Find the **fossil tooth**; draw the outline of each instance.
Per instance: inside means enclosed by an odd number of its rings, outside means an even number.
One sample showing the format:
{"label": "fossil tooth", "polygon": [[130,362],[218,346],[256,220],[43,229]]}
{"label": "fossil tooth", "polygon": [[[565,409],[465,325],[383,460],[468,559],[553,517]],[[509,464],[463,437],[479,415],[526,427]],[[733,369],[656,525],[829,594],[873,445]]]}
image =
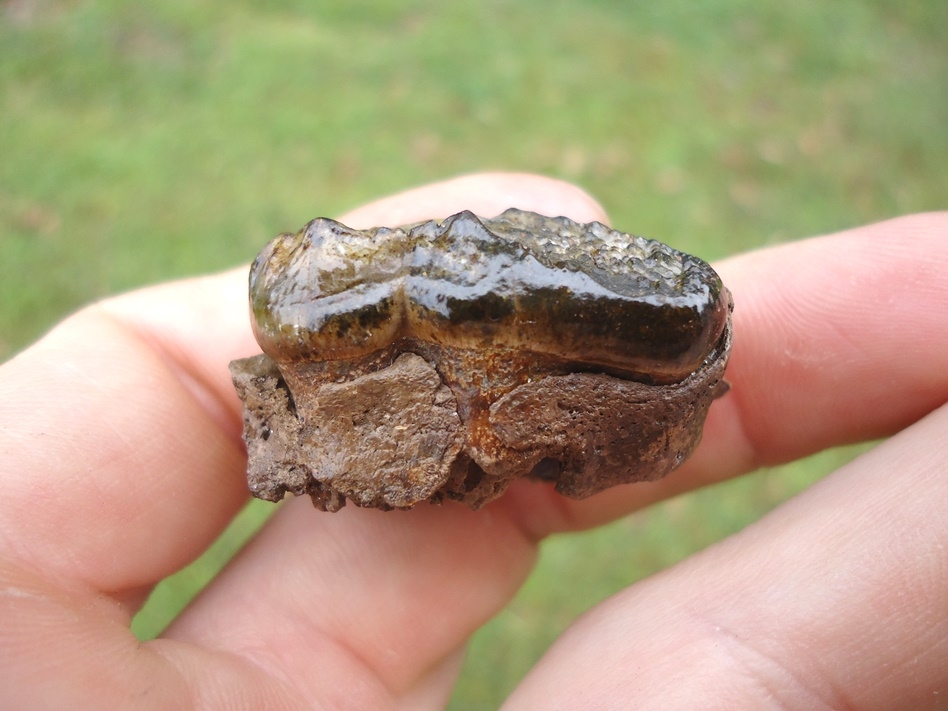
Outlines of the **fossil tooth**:
{"label": "fossil tooth", "polygon": [[281,234],[263,249],[250,270],[250,296],[254,333],[265,355],[232,363],[235,385],[244,401],[251,490],[272,501],[288,492],[310,494],[317,507],[335,511],[349,499],[362,506],[403,509],[423,500],[460,499],[477,508],[502,493],[513,477],[528,475],[552,479],[563,494],[585,497],[615,484],[665,476],[697,446],[708,405],[719,391],[730,347],[731,296],[709,264],[657,242],[613,230],[599,223],[583,224],[512,209],[486,220],[467,212],[406,227],[355,230],[323,217],[312,221],[296,234]]}

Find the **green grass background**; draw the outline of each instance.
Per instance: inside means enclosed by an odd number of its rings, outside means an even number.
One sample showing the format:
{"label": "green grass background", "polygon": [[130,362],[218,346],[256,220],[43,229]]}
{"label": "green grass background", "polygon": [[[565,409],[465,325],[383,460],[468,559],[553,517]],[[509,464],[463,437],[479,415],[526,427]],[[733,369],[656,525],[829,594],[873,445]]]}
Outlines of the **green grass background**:
{"label": "green grass background", "polygon": [[[248,263],[271,235],[413,185],[484,168],[535,171],[577,182],[604,203],[616,225],[712,259],[765,245],[946,205],[948,192],[948,4],[941,0],[801,0],[791,3],[726,0],[646,2],[597,0],[299,2],[291,0],[164,0],[159,3],[64,0],[1,0],[0,5],[0,361],[18,351],[65,314],[96,298],[143,284]],[[516,600],[475,637],[451,709],[492,709],[571,619],[603,597],[746,525],[853,454],[848,448],[683,497],[587,534],[557,537],[545,544],[540,565]],[[143,639],[155,635],[271,511],[267,505],[251,506],[201,560],[160,586],[134,624]]]}

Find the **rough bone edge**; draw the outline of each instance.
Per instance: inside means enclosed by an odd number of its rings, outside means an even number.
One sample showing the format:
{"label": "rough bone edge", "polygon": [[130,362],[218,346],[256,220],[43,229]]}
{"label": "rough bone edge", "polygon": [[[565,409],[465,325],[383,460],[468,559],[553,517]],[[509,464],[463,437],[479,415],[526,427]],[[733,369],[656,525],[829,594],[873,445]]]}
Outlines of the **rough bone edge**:
{"label": "rough bone edge", "polygon": [[287,493],[309,495],[317,509],[337,512],[349,498],[356,505],[384,509],[409,508],[424,500],[437,504],[448,497],[478,509],[504,492],[511,480],[524,475],[554,481],[557,492],[573,498],[584,498],[616,485],[659,479],[677,468],[697,448],[710,403],[728,389],[723,377],[731,346],[730,318],[720,342],[703,365],[683,381],[669,385],[651,385],[598,373],[555,374],[514,388],[490,405],[490,423],[502,447],[499,467],[492,470],[490,492],[485,492],[474,436],[458,414],[456,399],[435,368],[416,353],[402,353],[391,365],[344,382],[322,383],[315,397],[321,406],[301,416],[276,364],[266,354],[231,362],[234,384],[244,404],[244,436],[248,451],[248,481],[254,497],[277,502]]}

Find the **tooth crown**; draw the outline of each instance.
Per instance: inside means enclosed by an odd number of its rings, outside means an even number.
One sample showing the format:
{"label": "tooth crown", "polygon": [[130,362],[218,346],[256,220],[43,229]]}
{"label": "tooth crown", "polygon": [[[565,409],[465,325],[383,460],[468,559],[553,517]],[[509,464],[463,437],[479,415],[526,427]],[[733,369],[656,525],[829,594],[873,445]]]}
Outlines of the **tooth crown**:
{"label": "tooth crown", "polygon": [[251,270],[250,289],[255,334],[263,350],[278,363],[349,359],[380,351],[401,338],[465,349],[501,348],[535,353],[617,372],[647,382],[679,382],[708,358],[721,338],[728,317],[729,297],[717,274],[705,262],[655,241],[612,230],[598,222],[580,224],[563,217],[551,218],[511,208],[493,219],[481,219],[468,212],[407,227],[354,230],[324,217],[311,221],[299,233],[279,235],[260,253]]}

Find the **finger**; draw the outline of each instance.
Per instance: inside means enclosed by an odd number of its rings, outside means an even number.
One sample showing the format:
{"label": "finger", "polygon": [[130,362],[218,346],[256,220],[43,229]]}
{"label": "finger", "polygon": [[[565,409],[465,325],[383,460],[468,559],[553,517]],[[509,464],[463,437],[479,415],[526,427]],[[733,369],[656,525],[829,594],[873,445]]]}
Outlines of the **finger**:
{"label": "finger", "polygon": [[712,405],[699,449],[683,467],[662,481],[619,487],[582,502],[556,501],[551,505],[536,504],[550,494],[536,486],[523,495],[533,503],[524,509],[534,516],[526,523],[542,535],[550,531],[590,527],[651,503],[767,465],[785,462],[837,445],[874,439],[895,433],[948,400],[948,288],[942,268],[948,261],[948,213],[905,217],[833,235],[762,250],[733,258],[715,266],[734,295],[734,347],[726,375],[732,389]]}
{"label": "finger", "polygon": [[123,596],[148,586],[193,558],[208,544],[246,498],[242,477],[244,457],[239,441],[224,431],[206,409],[201,408],[176,369],[128,326],[96,309],[85,311],[63,323],[40,342],[0,369],[0,468],[5,491],[0,507],[0,556],[7,556],[57,581]]}
{"label": "finger", "polygon": [[[536,559],[536,543],[523,535],[502,503],[475,513],[458,504],[418,508],[408,512],[383,512],[348,507],[333,516],[318,515],[307,500],[289,501],[237,558],[165,632],[167,638],[211,649],[235,651],[311,698],[330,704],[326,694],[335,679],[371,679],[396,697],[418,691],[422,679],[452,655],[476,629],[499,610],[521,585]],[[447,697],[454,676],[434,678],[437,688],[425,693]]]}
{"label": "finger", "polygon": [[568,630],[518,688],[505,708],[621,708],[926,709],[945,708],[948,698],[948,488],[948,407],[943,407],[737,535],[610,599]]}
{"label": "finger", "polygon": [[0,560],[0,709],[181,709],[297,709],[312,708],[287,687],[236,655],[217,654],[192,647],[159,643],[140,644],[128,630],[128,612],[106,596],[96,596],[56,586],[44,576]]}
{"label": "finger", "polygon": [[384,198],[349,212],[340,218],[343,223],[355,228],[364,229],[382,224],[393,225],[409,224],[427,219],[446,217],[463,209],[485,217],[493,216],[510,207],[518,207],[551,216],[564,215],[581,222],[600,221],[606,223],[608,219],[602,207],[585,192],[554,179],[530,174],[497,172],[462,176],[431,186],[416,188]]}

